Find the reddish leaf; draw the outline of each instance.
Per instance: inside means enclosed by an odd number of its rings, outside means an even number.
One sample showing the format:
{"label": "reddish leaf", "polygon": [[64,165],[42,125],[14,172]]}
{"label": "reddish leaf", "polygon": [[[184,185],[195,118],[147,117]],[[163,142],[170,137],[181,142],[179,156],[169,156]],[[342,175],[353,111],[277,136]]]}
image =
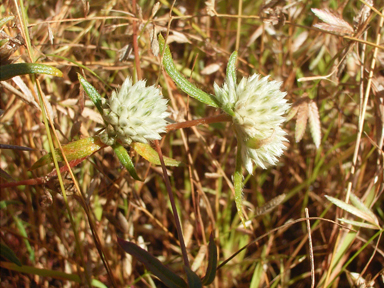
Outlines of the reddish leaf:
{"label": "reddish leaf", "polygon": [[[75,141],[63,146],[63,151],[69,163],[70,162],[76,160],[82,159],[82,160],[90,156],[94,153],[107,146],[103,143],[101,141],[98,137],[90,137],[82,139]],[[51,152],[41,158],[35,163],[33,165],[30,169],[31,170],[41,167],[45,165],[53,162],[52,156]],[[58,161],[64,161],[63,157],[62,157],[60,149],[55,149],[55,154]]]}

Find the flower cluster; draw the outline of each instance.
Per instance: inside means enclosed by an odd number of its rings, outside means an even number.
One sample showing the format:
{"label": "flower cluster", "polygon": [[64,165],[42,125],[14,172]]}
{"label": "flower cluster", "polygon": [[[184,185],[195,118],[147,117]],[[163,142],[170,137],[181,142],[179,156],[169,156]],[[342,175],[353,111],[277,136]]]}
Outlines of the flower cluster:
{"label": "flower cluster", "polygon": [[134,142],[148,143],[149,141],[162,139],[159,133],[164,133],[167,122],[164,118],[168,117],[167,106],[167,101],[163,98],[159,89],[153,86],[145,87],[146,81],[139,81],[133,85],[131,79],[127,78],[124,82],[119,92],[113,91],[112,96],[108,99],[102,98],[102,103],[103,117],[107,124],[106,131],[100,135],[102,142],[108,145],[113,145],[118,139],[123,145],[128,145]]}
{"label": "flower cluster", "polygon": [[285,147],[283,142],[288,140],[284,137],[286,133],[280,126],[285,120],[284,114],[290,106],[285,98],[286,93],[280,91],[281,83],[274,81],[268,81],[268,76],[260,79],[260,75],[255,74],[248,78],[243,78],[238,85],[229,76],[221,89],[217,84],[214,85],[215,95],[221,106],[231,109],[234,113],[233,121],[234,127],[238,141],[238,149],[241,149],[242,161],[248,172],[252,174],[253,167],[253,163],[265,169],[267,165],[274,165],[278,161],[277,157],[281,156]]}

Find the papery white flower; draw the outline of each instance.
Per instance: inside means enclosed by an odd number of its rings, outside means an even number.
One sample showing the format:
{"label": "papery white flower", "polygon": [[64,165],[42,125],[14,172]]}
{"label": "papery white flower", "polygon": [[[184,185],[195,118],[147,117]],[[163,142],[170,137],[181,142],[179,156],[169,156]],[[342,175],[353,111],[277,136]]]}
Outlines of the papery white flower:
{"label": "papery white flower", "polygon": [[287,93],[280,91],[281,83],[274,81],[268,81],[268,76],[260,79],[260,75],[255,74],[248,78],[243,78],[238,85],[230,78],[228,78],[221,89],[216,83],[214,85],[215,95],[222,107],[228,107],[234,112],[233,123],[238,142],[238,149],[241,149],[242,161],[249,173],[252,173],[253,167],[253,163],[265,169],[267,165],[274,165],[278,161],[278,157],[282,155],[285,148],[286,148],[283,142],[288,141],[285,137],[286,133],[280,126],[285,120],[284,114],[290,106],[285,98]]}
{"label": "papery white flower", "polygon": [[166,131],[165,127],[167,123],[165,119],[170,113],[166,112],[167,108],[167,100],[163,98],[159,89],[153,86],[145,87],[146,82],[142,80],[132,85],[132,80],[128,77],[124,82],[119,92],[113,91],[109,99],[102,98],[103,117],[107,124],[106,130],[101,136],[101,140],[108,145],[113,145],[119,139],[123,144],[128,145],[134,142],[148,143],[149,141],[162,139],[159,134]]}

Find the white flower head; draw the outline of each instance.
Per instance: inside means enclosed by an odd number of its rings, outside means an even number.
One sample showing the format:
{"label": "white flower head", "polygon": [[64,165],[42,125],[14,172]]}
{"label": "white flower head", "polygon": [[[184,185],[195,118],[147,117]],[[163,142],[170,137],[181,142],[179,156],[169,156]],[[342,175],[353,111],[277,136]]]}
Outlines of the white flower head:
{"label": "white flower head", "polygon": [[108,145],[113,145],[119,139],[123,144],[128,145],[134,142],[148,143],[148,141],[157,140],[161,139],[160,133],[166,132],[165,127],[167,123],[165,119],[169,114],[167,111],[167,100],[163,98],[159,89],[153,86],[145,87],[146,82],[142,80],[132,85],[132,80],[128,77],[124,82],[119,92],[113,91],[109,99],[102,98],[103,117],[107,124],[106,130],[101,136],[101,140]]}
{"label": "white flower head", "polygon": [[229,107],[234,113],[233,120],[234,128],[238,141],[238,149],[241,149],[242,162],[249,173],[252,174],[253,167],[253,163],[265,169],[269,165],[273,165],[277,163],[278,157],[282,155],[285,148],[286,148],[283,142],[288,141],[285,137],[286,133],[280,126],[285,120],[284,114],[290,106],[285,98],[287,93],[280,91],[281,83],[274,81],[268,81],[269,76],[261,78],[257,73],[248,78],[243,78],[238,86],[231,77],[227,77],[222,89],[215,83],[214,88],[217,100],[221,103],[221,107]]}

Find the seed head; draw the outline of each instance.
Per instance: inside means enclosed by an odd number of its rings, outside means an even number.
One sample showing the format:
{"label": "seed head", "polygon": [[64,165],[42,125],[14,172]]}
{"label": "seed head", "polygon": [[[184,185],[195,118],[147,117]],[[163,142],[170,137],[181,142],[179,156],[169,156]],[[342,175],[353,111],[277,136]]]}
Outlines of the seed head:
{"label": "seed head", "polygon": [[154,86],[146,87],[146,82],[142,80],[132,85],[132,80],[128,77],[124,82],[119,92],[113,91],[111,97],[108,99],[103,98],[102,102],[103,114],[102,116],[107,124],[106,130],[101,136],[101,140],[108,145],[113,145],[119,139],[123,144],[128,145],[134,142],[148,143],[149,141],[162,139],[159,133],[165,132],[165,127],[167,123],[164,118],[168,116],[167,107],[167,100],[163,99],[160,90]]}

